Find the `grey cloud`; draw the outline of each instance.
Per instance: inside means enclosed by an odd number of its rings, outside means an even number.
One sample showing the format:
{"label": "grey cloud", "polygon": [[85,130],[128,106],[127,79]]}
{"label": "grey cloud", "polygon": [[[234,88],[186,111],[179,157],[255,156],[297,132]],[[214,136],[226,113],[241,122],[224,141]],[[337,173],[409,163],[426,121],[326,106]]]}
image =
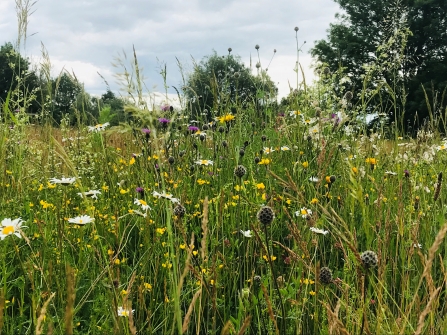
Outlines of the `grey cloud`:
{"label": "grey cloud", "polygon": [[[134,44],[141,65],[145,70],[148,88],[154,86],[163,87],[157,58],[168,66],[168,85],[178,85],[181,79],[176,63],[176,57],[187,63],[193,57],[198,61],[215,50],[220,54],[227,54],[227,48],[231,47],[234,53],[247,60],[252,56],[253,60],[258,59],[254,45],[259,43],[262,62],[267,64],[273,54],[273,48],[278,50],[277,55],[287,56],[296,55],[296,47],[294,27],[300,26],[299,36],[300,44],[307,39],[307,44],[303,46],[303,52],[307,53],[314,41],[325,37],[330,22],[334,21],[334,15],[339,6],[331,0],[306,1],[264,0],[227,1],[193,0],[186,1],[136,0],[100,0],[80,1],[41,0],[36,3],[36,12],[31,16],[28,30],[29,34],[38,33],[28,39],[26,52],[35,55],[40,55],[40,41],[44,43],[51,57],[59,63],[66,62],[72,64],[76,61],[90,64],[109,73],[119,71],[111,66],[111,62],[124,51],[130,56]],[[16,39],[16,28],[14,7],[3,2],[0,7],[0,35],[6,39],[0,43]],[[87,91],[101,92],[106,90],[102,81],[94,72],[97,79],[88,81]],[[273,59],[271,67],[278,66]],[[191,64],[185,64],[185,68],[191,69]],[[113,78],[106,78],[111,83],[115,82]],[[275,77],[276,82],[284,79]],[[293,71],[288,76],[294,76]]]}

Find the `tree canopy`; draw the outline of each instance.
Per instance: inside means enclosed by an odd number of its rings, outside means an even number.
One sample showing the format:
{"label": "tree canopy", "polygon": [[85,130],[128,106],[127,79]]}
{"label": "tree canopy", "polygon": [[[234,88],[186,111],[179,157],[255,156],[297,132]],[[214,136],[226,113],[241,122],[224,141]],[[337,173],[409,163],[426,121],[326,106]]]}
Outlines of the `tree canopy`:
{"label": "tree canopy", "polygon": [[256,105],[260,105],[262,100],[266,101],[275,98],[278,90],[266,72],[259,69],[258,75],[253,75],[237,55],[235,56],[230,53],[226,56],[218,56],[215,51],[213,54],[204,58],[200,63],[195,65],[194,70],[187,79],[184,91],[189,103],[187,107],[195,114],[202,113],[205,109],[209,111],[218,110],[229,110],[237,104],[243,106],[247,106],[252,103]]}
{"label": "tree canopy", "polygon": [[17,109],[22,107],[26,108],[29,113],[37,113],[39,107],[35,97],[36,94],[39,89],[39,79],[35,72],[30,68],[30,64],[28,60],[20,55],[20,53],[16,51],[11,43],[6,43],[0,47],[0,105],[5,102],[8,93],[11,93],[11,101],[16,102],[10,107]]}
{"label": "tree canopy", "polygon": [[[447,0],[403,0],[399,1],[379,0],[335,0],[345,12],[341,15],[337,14],[338,22],[330,25],[327,39],[318,41],[310,53],[334,73],[341,69],[350,79],[351,85],[344,85],[345,90],[353,90],[355,103],[359,101],[358,93],[365,89],[375,90],[378,94],[372,101],[381,103],[383,107],[369,110],[371,112],[389,114],[391,122],[397,119],[403,129],[408,130],[412,127],[420,127],[424,119],[432,112],[431,119],[443,110],[443,94],[447,86],[447,22]],[[387,105],[383,103],[385,94],[394,102]],[[369,78],[368,87],[364,86]]]}

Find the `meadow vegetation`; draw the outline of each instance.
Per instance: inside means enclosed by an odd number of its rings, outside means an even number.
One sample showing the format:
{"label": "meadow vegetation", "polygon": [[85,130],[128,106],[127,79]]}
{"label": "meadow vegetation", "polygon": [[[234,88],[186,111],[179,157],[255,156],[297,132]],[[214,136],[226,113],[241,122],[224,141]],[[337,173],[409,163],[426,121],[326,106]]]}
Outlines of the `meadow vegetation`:
{"label": "meadow vegetation", "polygon": [[[372,130],[365,118],[376,92],[365,92],[354,105],[351,92],[343,89],[344,77],[322,66],[317,83],[306,87],[304,80],[297,82],[298,88],[280,105],[260,94],[242,102],[233,96],[227,100],[228,88],[216,88],[218,107],[195,114],[193,119],[186,105],[163,109],[147,102],[136,56],[132,60],[133,75],[124,74],[123,100],[127,121],[111,128],[106,111],[99,115],[103,123],[85,125],[82,108],[64,117],[57,128],[49,118],[55,105],[46,104],[37,122],[26,113],[26,104],[9,94],[1,109],[0,138],[0,250],[0,334],[443,334],[447,328],[446,307],[446,195],[443,182],[447,145],[437,130],[447,111],[437,111],[413,138],[405,135],[396,123],[382,115]],[[394,109],[392,91],[383,107]]]}

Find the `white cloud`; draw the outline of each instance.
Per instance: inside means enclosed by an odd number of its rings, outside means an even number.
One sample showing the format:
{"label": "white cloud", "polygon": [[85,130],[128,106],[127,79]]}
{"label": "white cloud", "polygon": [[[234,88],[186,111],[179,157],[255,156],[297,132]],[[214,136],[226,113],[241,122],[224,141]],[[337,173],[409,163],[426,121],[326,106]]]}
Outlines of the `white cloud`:
{"label": "white cloud", "polygon": [[[182,61],[186,69],[191,68],[191,55],[197,62],[214,50],[221,55],[227,54],[228,46],[248,64],[251,55],[253,59],[258,58],[254,46],[258,43],[262,65],[267,67],[274,49],[278,50],[268,70],[274,82],[278,82],[281,97],[289,92],[288,83],[295,89],[297,76],[294,71],[296,56],[295,26],[299,27],[299,46],[306,40],[299,57],[309,83],[313,76],[309,51],[314,41],[326,37],[326,30],[339,7],[333,0],[296,1],[276,0],[215,1],[203,0],[153,0],[149,1],[133,0],[86,0],[80,1],[39,0],[34,7],[35,11],[29,19],[26,55],[40,56],[41,40],[50,54],[55,71],[59,71],[63,66],[69,71],[73,70],[80,81],[84,82],[87,91],[96,94],[106,91],[106,86],[96,72],[101,72],[115,91],[119,88],[113,75],[117,70],[111,64],[114,58],[125,51],[129,58],[132,54],[132,45],[136,50],[140,66],[145,69],[146,85],[152,90],[162,90],[163,83],[157,58],[168,67],[168,86],[179,86],[181,78],[177,65],[176,57]],[[11,28],[16,26],[14,1],[0,1],[0,34],[4,39],[1,43],[17,40],[17,30]],[[171,87],[168,93],[176,93]]]}

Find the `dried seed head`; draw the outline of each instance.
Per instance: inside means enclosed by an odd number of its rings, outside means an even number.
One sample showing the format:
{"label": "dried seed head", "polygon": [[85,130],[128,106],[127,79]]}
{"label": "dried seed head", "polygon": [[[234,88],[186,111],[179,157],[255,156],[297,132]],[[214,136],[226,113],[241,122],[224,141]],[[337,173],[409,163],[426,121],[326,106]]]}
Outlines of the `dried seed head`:
{"label": "dried seed head", "polygon": [[245,150],[244,149],[240,149],[239,154],[242,158],[245,154]]}
{"label": "dried seed head", "polygon": [[174,215],[180,218],[184,216],[186,214],[186,210],[184,206],[180,205],[177,205],[174,209]]}
{"label": "dried seed head", "polygon": [[370,250],[363,252],[360,257],[365,268],[371,268],[377,266],[378,262],[378,258],[376,253],[373,251]]}
{"label": "dried seed head", "polygon": [[259,45],[257,43],[255,46],[256,51],[257,50],[259,50]]}
{"label": "dried seed head", "polygon": [[344,96],[344,98],[348,103],[351,99],[352,101],[353,95],[353,93],[351,91],[347,91]]}
{"label": "dried seed head", "polygon": [[275,216],[274,212],[272,208],[267,206],[263,206],[258,212],[257,214],[257,218],[260,223],[264,225],[268,225],[272,223],[275,217]]}
{"label": "dried seed head", "polygon": [[324,285],[330,284],[332,281],[332,272],[328,267],[324,267],[320,269],[319,279],[320,283],[321,283]]}
{"label": "dried seed head", "polygon": [[331,175],[330,178],[330,182],[333,183],[335,182],[336,178],[334,175]]}
{"label": "dried seed head", "polygon": [[254,159],[254,163],[257,164],[260,162],[260,158],[259,157],[255,157]]}
{"label": "dried seed head", "polygon": [[300,28],[296,27],[294,29],[297,33],[299,29]]}
{"label": "dried seed head", "polygon": [[246,168],[242,165],[238,165],[234,170],[234,175],[239,178],[242,178],[247,172]]}
{"label": "dried seed head", "polygon": [[229,49],[228,47],[228,51],[230,54],[232,50],[231,46]]}

